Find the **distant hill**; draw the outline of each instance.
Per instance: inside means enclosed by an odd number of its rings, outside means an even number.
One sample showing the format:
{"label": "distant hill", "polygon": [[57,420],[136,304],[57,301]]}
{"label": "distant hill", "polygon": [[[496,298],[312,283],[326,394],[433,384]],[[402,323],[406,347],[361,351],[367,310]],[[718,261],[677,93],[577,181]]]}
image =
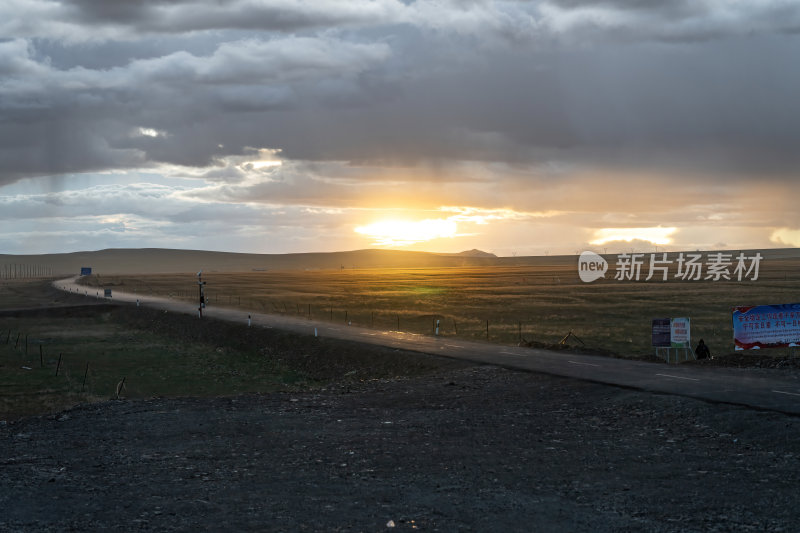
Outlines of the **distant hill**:
{"label": "distant hill", "polygon": [[251,254],[205,251],[147,248],[149,249],[111,249],[60,254],[26,255],[0,255],[0,271],[6,265],[22,265],[46,268],[55,275],[78,274],[82,267],[91,267],[94,273],[109,274],[158,273],[210,271],[233,272],[277,270],[303,270],[326,269],[393,268],[451,267],[462,266],[487,266],[495,264],[501,258],[476,250],[453,255],[393,250],[362,250],[326,253],[273,254]]}
{"label": "distant hill", "polygon": [[[44,275],[63,276],[79,274],[81,267],[91,267],[96,274],[194,273],[198,271],[239,272],[277,270],[361,269],[372,268],[436,268],[482,266],[528,266],[533,265],[571,269],[577,267],[577,255],[501,257],[479,250],[472,250],[451,254],[373,249],[326,253],[273,254],[250,254],[192,250],[146,248],[142,249],[111,249],[60,254],[24,255],[0,255],[0,278],[16,277],[10,272],[20,272],[19,278]],[[784,261],[800,259],[800,248],[758,250],[769,264],[778,264]],[[616,256],[607,253],[606,258],[611,262]],[[757,250],[746,250],[751,254]]]}
{"label": "distant hill", "polygon": [[448,254],[439,254],[442,255],[447,255],[465,257],[475,257],[494,258],[498,258],[495,254],[476,249],[464,251],[458,253]]}

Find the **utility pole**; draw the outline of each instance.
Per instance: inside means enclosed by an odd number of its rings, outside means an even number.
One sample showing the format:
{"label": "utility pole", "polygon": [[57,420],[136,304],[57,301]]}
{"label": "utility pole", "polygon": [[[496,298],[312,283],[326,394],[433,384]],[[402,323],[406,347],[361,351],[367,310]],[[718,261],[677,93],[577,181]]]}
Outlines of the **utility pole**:
{"label": "utility pole", "polygon": [[198,310],[200,319],[203,315],[203,310],[205,306],[204,285],[207,283],[201,280],[202,270],[197,273],[198,280],[199,296],[199,306]]}

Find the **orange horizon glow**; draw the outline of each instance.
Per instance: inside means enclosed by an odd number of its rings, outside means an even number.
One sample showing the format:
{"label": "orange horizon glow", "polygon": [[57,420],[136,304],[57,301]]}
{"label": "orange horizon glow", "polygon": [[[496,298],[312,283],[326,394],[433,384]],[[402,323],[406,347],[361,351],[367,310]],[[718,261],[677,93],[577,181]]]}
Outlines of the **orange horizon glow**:
{"label": "orange horizon glow", "polygon": [[676,227],[659,227],[617,228],[604,228],[594,231],[594,239],[589,243],[593,245],[601,245],[615,241],[621,241],[630,242],[634,240],[638,240],[650,242],[656,245],[667,245],[673,243],[672,234],[678,231]]}
{"label": "orange horizon glow", "polygon": [[441,238],[451,238],[456,236],[458,228],[455,221],[447,219],[426,219],[421,221],[398,220],[383,220],[355,228],[355,232],[372,238],[375,246],[406,246]]}

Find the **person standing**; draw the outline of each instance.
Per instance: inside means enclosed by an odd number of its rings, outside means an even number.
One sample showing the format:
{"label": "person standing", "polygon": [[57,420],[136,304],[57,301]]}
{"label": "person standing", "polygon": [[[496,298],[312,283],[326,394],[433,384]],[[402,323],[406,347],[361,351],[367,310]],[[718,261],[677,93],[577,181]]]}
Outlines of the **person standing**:
{"label": "person standing", "polygon": [[695,350],[695,352],[697,359],[710,359],[711,357],[710,351],[706,344],[704,343],[703,339],[700,339],[698,344]]}

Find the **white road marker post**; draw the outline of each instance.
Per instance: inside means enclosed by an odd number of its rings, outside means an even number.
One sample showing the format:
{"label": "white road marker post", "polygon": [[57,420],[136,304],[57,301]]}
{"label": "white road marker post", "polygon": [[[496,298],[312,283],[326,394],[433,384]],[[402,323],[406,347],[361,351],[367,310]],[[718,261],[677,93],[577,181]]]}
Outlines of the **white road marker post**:
{"label": "white road marker post", "polygon": [[199,318],[202,318],[202,313],[205,306],[204,286],[206,283],[201,278],[202,270],[197,273],[198,280],[199,294],[199,303],[198,312]]}

